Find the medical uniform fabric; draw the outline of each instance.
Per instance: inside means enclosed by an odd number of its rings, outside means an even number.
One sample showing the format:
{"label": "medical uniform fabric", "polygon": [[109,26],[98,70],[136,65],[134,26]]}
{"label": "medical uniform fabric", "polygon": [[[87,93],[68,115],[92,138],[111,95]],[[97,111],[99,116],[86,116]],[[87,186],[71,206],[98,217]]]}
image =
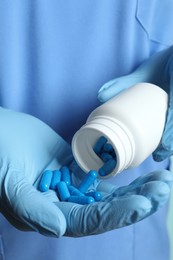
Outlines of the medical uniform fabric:
{"label": "medical uniform fabric", "polygon": [[[153,54],[168,47],[173,44],[173,2],[169,0],[162,1],[136,0],[123,1],[119,0],[88,0],[84,1],[76,0],[65,1],[61,0],[12,0],[6,1],[0,0],[0,105],[7,108],[32,114],[47,123],[66,140],[70,142],[73,135],[85,121],[90,112],[99,105],[97,98],[97,93],[102,84],[112,79],[132,72],[136,67]],[[44,237],[33,232],[27,233],[16,230],[1,215],[0,224],[0,259],[36,260],[41,259],[62,260],[85,259],[103,260],[107,259],[130,260],[169,260],[169,242],[166,225],[167,206],[152,216],[137,224],[100,235],[81,238],[69,238],[65,237],[57,239]],[[125,185],[142,174],[158,169],[168,168],[168,160],[161,163],[155,163],[150,156],[140,167],[121,174],[110,181],[118,185]]]}

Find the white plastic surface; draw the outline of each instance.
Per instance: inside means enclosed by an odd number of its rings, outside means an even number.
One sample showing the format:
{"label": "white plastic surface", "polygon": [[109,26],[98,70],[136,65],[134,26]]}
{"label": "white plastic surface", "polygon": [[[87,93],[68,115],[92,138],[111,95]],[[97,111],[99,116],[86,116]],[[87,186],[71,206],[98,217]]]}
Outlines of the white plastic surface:
{"label": "white plastic surface", "polygon": [[168,100],[168,95],[162,89],[155,85],[147,83],[139,83],[109,100],[109,101],[95,109],[90,115],[85,125],[81,127],[74,136],[72,142],[72,150],[75,158],[80,167],[86,172],[92,169],[97,170],[103,165],[102,160],[97,156],[93,150],[94,145],[100,136],[104,135],[113,146],[117,157],[117,165],[111,175],[115,175],[125,169],[135,167],[141,163],[155,150],[159,143],[162,135],[165,124]]}

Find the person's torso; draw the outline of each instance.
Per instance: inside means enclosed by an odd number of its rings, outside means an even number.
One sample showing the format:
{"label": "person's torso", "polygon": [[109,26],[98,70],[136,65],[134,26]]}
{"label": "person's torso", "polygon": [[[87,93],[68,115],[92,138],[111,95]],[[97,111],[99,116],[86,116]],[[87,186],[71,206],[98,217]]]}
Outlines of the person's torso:
{"label": "person's torso", "polygon": [[[89,0],[85,1],[37,0],[14,0],[4,1],[0,0],[0,105],[14,110],[26,112],[38,117],[47,123],[66,139],[70,141],[74,133],[85,121],[90,112],[100,104],[97,100],[97,92],[102,84],[112,79],[129,73],[152,54],[173,44],[173,37],[171,33],[173,29],[173,5],[172,0],[161,1],[137,0],[124,1],[118,0],[97,1]],[[34,260],[41,259],[62,260],[82,259],[107,260],[105,259],[130,260],[168,260],[168,241],[165,224],[166,207],[150,218],[138,224],[97,236],[75,239],[70,238],[52,239],[43,237],[35,233],[26,233],[18,231],[8,224],[3,217],[0,222],[1,238],[1,259]],[[120,184],[126,183],[143,173],[162,166],[154,163],[150,157],[142,166],[126,175],[119,175],[114,182]],[[158,236],[161,231],[162,237]]]}

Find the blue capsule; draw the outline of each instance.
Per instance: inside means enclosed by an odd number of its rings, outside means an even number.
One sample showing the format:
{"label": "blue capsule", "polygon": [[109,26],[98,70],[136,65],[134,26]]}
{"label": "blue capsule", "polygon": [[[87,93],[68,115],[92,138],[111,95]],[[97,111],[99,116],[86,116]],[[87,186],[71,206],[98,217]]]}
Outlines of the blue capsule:
{"label": "blue capsule", "polygon": [[71,174],[69,168],[65,166],[64,166],[59,170],[61,170],[62,176],[61,177],[61,181],[63,181],[68,185],[72,184],[71,183]]}
{"label": "blue capsule", "polygon": [[76,196],[84,196],[84,194],[80,192],[77,188],[71,185],[69,185],[68,188],[71,195]]}
{"label": "blue capsule", "polygon": [[104,153],[101,153],[100,157],[104,163],[105,162],[106,162],[112,159],[113,158],[112,155],[106,152],[102,152]]}
{"label": "blue capsule", "polygon": [[103,148],[104,153],[105,152],[109,152],[107,153],[114,151],[114,150],[113,146],[109,143],[106,143]]}
{"label": "blue capsule", "polygon": [[80,192],[85,193],[86,193],[88,189],[94,182],[97,178],[98,175],[96,171],[92,170],[88,172],[88,173],[82,181],[78,188]]}
{"label": "blue capsule", "polygon": [[66,200],[70,197],[70,193],[69,191],[66,183],[62,181],[58,183],[57,186],[58,195],[60,200],[63,201],[68,201]]}
{"label": "blue capsule", "polygon": [[95,202],[94,198],[93,197],[85,196],[71,196],[68,198],[68,202],[71,202],[84,205],[87,204],[89,204]]}
{"label": "blue capsule", "polygon": [[94,198],[96,202],[97,201],[100,201],[102,198],[102,193],[98,191],[93,191],[91,192],[85,193],[86,196],[89,196]]}
{"label": "blue capsule", "polygon": [[41,177],[38,188],[40,191],[45,192],[49,190],[53,174],[53,172],[49,170],[45,170],[47,171],[44,171]]}
{"label": "blue capsule", "polygon": [[100,176],[106,176],[112,172],[116,166],[116,160],[112,159],[104,163],[104,165],[100,168],[98,172]]}
{"label": "blue capsule", "polygon": [[102,149],[106,143],[107,141],[106,137],[102,136],[97,140],[97,141],[94,146],[93,148],[94,152],[98,155],[100,155]]}
{"label": "blue capsule", "polygon": [[110,152],[110,153],[115,160],[116,160],[117,156],[116,158],[116,154],[114,150]]}
{"label": "blue capsule", "polygon": [[61,180],[61,172],[59,170],[55,170],[54,172],[53,170],[53,175],[50,186],[51,189],[55,190],[57,185]]}

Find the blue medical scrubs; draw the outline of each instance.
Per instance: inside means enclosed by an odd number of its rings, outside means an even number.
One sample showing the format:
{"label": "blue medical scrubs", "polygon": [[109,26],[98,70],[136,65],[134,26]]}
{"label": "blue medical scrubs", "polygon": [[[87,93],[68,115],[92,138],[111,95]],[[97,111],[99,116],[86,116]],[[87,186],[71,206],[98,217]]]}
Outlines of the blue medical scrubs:
{"label": "blue medical scrubs", "polygon": [[[168,47],[173,44],[173,0],[162,1],[156,0],[88,0],[84,1],[76,0],[0,0],[0,105],[7,108],[32,114],[47,123],[65,139],[70,142],[73,135],[85,121],[90,112],[99,105],[97,98],[97,93],[102,84],[112,79],[132,72],[136,67],[153,54]],[[76,259],[89,260],[140,260],[169,260],[169,243],[166,226],[167,205],[152,216],[137,224],[100,235],[81,238],[71,238],[63,237],[58,239],[45,237],[36,233],[19,231],[12,227],[1,215],[0,222],[0,259],[15,260],[72,260]],[[117,185],[125,185],[142,174],[147,173],[155,169],[160,169],[168,167],[168,162],[155,163],[150,156],[139,168],[125,172],[110,180]]]}

